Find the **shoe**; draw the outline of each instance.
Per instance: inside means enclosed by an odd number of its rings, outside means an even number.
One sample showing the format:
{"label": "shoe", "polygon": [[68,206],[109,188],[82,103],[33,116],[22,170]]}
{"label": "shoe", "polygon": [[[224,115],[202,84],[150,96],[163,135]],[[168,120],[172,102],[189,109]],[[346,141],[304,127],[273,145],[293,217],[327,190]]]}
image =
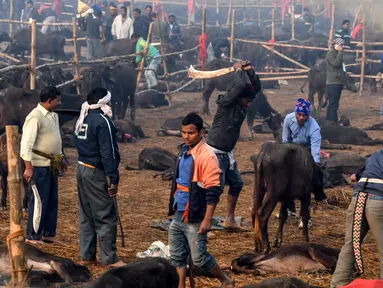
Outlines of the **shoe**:
{"label": "shoe", "polygon": [[36,245],[42,245],[46,244],[44,241],[40,240],[33,240],[27,239],[26,238],[25,243]]}
{"label": "shoe", "polygon": [[127,265],[126,263],[120,260],[121,261],[116,262],[116,263],[108,265],[108,266],[113,267],[119,267]]}
{"label": "shoe", "polygon": [[223,224],[223,228],[228,231],[233,232],[249,232],[250,230],[246,228],[240,226],[236,223],[232,223],[232,222],[225,221]]}
{"label": "shoe", "polygon": [[288,217],[297,217],[297,213],[294,211],[290,211],[292,210],[287,209]]}
{"label": "shoe", "polygon": [[[303,221],[301,220],[299,224],[298,229],[303,229]],[[310,219],[308,222],[308,228],[309,230],[312,226],[312,222]]]}
{"label": "shoe", "polygon": [[61,242],[59,240],[58,241],[56,237],[42,237],[42,241],[45,243],[50,244],[60,244]]}

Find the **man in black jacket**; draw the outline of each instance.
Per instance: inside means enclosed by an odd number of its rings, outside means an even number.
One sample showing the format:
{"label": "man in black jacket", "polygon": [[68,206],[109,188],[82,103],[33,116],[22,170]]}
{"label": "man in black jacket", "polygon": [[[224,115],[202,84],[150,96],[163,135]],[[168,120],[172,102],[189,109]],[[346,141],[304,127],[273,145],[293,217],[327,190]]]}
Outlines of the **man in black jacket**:
{"label": "man in black jacket", "polygon": [[224,95],[220,95],[217,100],[218,108],[211,128],[208,135],[207,144],[212,147],[218,158],[222,172],[221,183],[221,193],[222,193],[226,182],[230,187],[227,202],[227,211],[226,220],[223,227],[229,230],[242,230],[235,222],[235,209],[238,198],[243,186],[243,182],[239,173],[238,168],[233,155],[233,150],[239,138],[241,126],[246,116],[246,109],[254,99],[256,94],[261,90],[261,84],[259,78],[255,73],[249,61],[236,63],[233,67],[235,70],[234,74],[235,80],[234,84],[227,91]]}
{"label": "man in black jacket", "polygon": [[118,191],[119,175],[118,167],[120,161],[120,157],[116,140],[116,127],[111,119],[112,115],[112,110],[108,104],[111,98],[111,94],[106,89],[100,88],[94,88],[87,94],[87,101],[83,104],[80,116],[76,124],[74,140],[78,154],[77,180],[80,208],[80,245],[81,257],[84,262],[96,262],[97,240],[99,240],[100,248],[101,261],[103,265],[119,266],[124,265],[117,255],[116,243],[117,229],[117,214],[113,199]]}
{"label": "man in black jacket", "polygon": [[145,40],[147,39],[150,23],[146,18],[141,15],[141,10],[137,8],[138,9],[134,9],[133,15],[134,15],[133,29],[134,33],[138,34],[139,35]]}

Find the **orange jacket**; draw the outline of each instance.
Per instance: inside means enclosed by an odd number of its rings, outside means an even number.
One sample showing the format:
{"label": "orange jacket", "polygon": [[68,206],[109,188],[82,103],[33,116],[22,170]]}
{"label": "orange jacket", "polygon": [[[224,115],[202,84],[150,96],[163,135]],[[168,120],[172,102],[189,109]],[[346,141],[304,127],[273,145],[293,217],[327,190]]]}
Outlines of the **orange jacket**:
{"label": "orange jacket", "polygon": [[[191,176],[189,189],[189,198],[184,215],[185,222],[193,223],[197,223],[202,221],[205,215],[207,204],[215,205],[219,202],[220,190],[220,180],[221,172],[218,160],[214,152],[208,146],[204,140],[201,140],[190,152],[193,159]],[[178,170],[179,160],[182,154],[184,145],[181,145],[178,159],[176,165],[171,189],[169,205],[169,216],[175,214],[174,203],[174,195],[177,190],[176,180],[178,176]]]}

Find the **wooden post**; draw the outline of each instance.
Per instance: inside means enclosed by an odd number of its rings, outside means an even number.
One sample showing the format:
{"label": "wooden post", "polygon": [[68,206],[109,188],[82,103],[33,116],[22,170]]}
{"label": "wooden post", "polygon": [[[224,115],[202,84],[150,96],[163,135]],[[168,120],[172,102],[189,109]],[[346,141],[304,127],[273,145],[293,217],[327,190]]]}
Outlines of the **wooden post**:
{"label": "wooden post", "polygon": [[356,25],[356,23],[358,19],[361,9],[362,6],[360,5],[357,10],[353,23],[352,27],[350,28],[353,29],[354,29]]}
{"label": "wooden post", "polygon": [[145,58],[147,57],[147,53],[150,41],[150,39],[152,31],[153,26],[153,22],[151,22],[149,28],[148,34],[145,47],[143,53],[144,51],[144,54],[140,63],[138,76],[137,77],[136,87],[138,87],[141,79],[142,73],[144,66]]}
{"label": "wooden post", "polygon": [[[229,3],[228,14],[227,21],[227,25],[231,24],[230,23],[230,17],[232,9],[232,0],[230,0]],[[234,19],[233,22],[235,22]]]}
{"label": "wooden post", "polygon": [[276,11],[275,7],[273,10],[272,8],[272,34],[271,39],[274,40],[275,40],[275,9]]}
{"label": "wooden post", "polygon": [[366,18],[364,13],[363,15],[363,22],[362,33],[363,31],[362,40],[362,56],[361,69],[360,88],[359,95],[362,96],[363,94],[364,79],[365,73],[366,54]]}
{"label": "wooden post", "polygon": [[232,62],[233,61],[234,47],[235,28],[235,20],[234,22],[235,16],[235,9],[233,9],[232,14],[232,20],[231,29],[230,46],[230,62]]}
{"label": "wooden post", "polygon": [[[14,9],[13,5],[14,0],[10,0],[9,2],[10,6],[10,12],[9,10],[10,16],[10,21],[14,20],[13,19],[14,13]],[[10,25],[9,28],[9,34],[11,38],[13,35],[13,23],[11,22],[8,24]]]}
{"label": "wooden post", "polygon": [[169,108],[172,104],[172,98],[170,92],[169,84],[169,80],[167,66],[164,48],[162,32],[161,25],[159,17],[157,17],[158,33],[159,33],[160,43],[160,47],[161,55],[163,63],[164,70],[166,82],[167,93],[166,95],[168,99],[169,104]]}
{"label": "wooden post", "polygon": [[310,68],[292,59],[277,51],[276,50],[269,47],[265,45],[261,45],[261,46],[275,54],[291,62],[304,69],[310,70],[308,69]]}
{"label": "wooden post", "polygon": [[[131,17],[134,23],[134,15],[133,17],[134,9],[134,0],[131,0],[130,8],[131,12]],[[152,6],[152,9],[154,9],[154,6]]]}
{"label": "wooden post", "polygon": [[331,26],[329,36],[329,46],[331,46],[333,42],[334,31],[335,15],[335,4],[332,4],[332,11]]}
{"label": "wooden post", "polygon": [[36,27],[36,20],[32,20],[31,39],[31,55],[30,66],[31,64],[30,71],[30,89],[33,90],[35,89],[36,71]]}
{"label": "wooden post", "polygon": [[[77,32],[76,19],[74,16],[72,19],[73,36],[74,50],[74,59],[73,59],[75,66],[75,77],[78,81],[79,77],[79,66],[78,62],[79,62],[77,51]],[[76,89],[78,96],[80,93],[80,87],[78,83],[77,82]]]}
{"label": "wooden post", "polygon": [[291,40],[295,40],[295,7],[296,6],[292,5],[291,10],[291,21],[292,35]]}
{"label": "wooden post", "polygon": [[220,9],[219,6],[219,0],[216,0],[216,12],[217,16],[216,14],[217,19],[216,22],[216,26],[219,26]]}
{"label": "wooden post", "polygon": [[260,4],[260,0],[258,0],[258,26],[261,26],[261,13]]}
{"label": "wooden post", "polygon": [[22,187],[22,178],[21,167],[19,131],[18,126],[6,126],[7,151],[8,163],[8,178],[7,178],[9,190],[10,208],[10,233],[7,238],[12,274],[12,284],[8,287],[24,287],[27,274],[26,264],[24,250],[24,233],[22,225],[22,220],[23,216],[21,191]]}

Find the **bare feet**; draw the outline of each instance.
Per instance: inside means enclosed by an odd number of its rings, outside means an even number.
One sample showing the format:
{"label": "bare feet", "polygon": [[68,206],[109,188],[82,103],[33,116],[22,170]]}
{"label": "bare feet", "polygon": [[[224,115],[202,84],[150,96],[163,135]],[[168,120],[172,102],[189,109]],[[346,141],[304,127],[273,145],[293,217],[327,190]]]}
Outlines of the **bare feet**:
{"label": "bare feet", "polygon": [[117,262],[113,264],[107,266],[114,267],[119,267],[127,265],[126,264],[126,263],[120,260],[120,261]]}

